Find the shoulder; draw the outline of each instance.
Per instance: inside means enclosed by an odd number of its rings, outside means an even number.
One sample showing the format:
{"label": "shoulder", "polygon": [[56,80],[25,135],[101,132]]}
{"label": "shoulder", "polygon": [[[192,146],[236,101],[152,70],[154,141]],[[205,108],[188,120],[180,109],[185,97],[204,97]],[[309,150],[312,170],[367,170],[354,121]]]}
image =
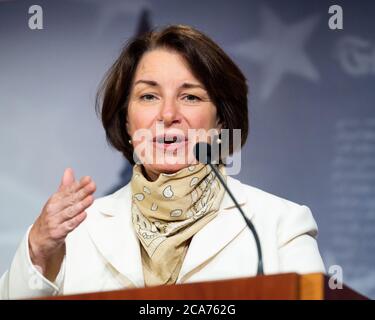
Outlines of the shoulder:
{"label": "shoulder", "polygon": [[317,225],[310,209],[306,206],[286,199],[262,190],[253,186],[245,184],[234,178],[228,176],[228,186],[232,189],[230,190],[236,189],[236,193],[239,197],[246,198],[246,202],[247,206],[256,220],[260,223],[269,226],[272,224],[277,228],[280,238],[291,238],[300,234],[307,233],[315,237],[318,231]]}
{"label": "shoulder", "polygon": [[270,210],[274,212],[281,212],[293,210],[298,209],[304,206],[286,199],[270,193],[253,186],[243,183],[239,180],[232,177],[228,177],[228,185],[231,189],[235,189],[236,191],[244,196],[248,202],[250,202],[253,208]]}

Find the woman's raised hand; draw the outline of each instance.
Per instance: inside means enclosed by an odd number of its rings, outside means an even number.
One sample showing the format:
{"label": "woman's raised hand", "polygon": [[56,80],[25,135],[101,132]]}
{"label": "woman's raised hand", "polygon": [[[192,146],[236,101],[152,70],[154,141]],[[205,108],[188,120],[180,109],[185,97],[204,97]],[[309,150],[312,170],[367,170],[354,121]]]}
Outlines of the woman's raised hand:
{"label": "woman's raised hand", "polygon": [[40,272],[49,280],[54,281],[60,269],[65,253],[65,240],[66,236],[81,224],[85,219],[87,215],[85,211],[94,201],[93,193],[95,192],[96,186],[93,180],[88,176],[82,177],[79,181],[75,179],[72,168],[67,168],[64,172],[62,180],[57,192],[50,197],[44,206],[41,213],[31,228],[29,235],[29,250],[32,263],[39,268]]}

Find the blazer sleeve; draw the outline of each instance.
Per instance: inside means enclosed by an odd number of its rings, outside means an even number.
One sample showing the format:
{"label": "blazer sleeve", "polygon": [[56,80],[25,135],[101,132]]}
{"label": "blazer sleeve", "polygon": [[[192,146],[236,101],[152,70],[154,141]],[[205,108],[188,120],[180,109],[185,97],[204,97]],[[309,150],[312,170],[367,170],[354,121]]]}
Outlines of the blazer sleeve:
{"label": "blazer sleeve", "polygon": [[318,272],[325,273],[325,267],[320,254],[319,251],[316,239],[318,234],[318,227],[309,208],[305,206],[295,205],[284,213],[280,220],[278,229],[279,249],[279,254],[280,268],[282,272],[313,273]]}
{"label": "blazer sleeve", "polygon": [[57,295],[62,292],[62,288],[65,274],[65,257],[55,282],[51,282],[41,274],[36,266],[34,266],[30,258],[28,240],[29,234],[31,227],[29,227],[17,250],[9,269],[0,279],[0,299],[14,299],[33,298],[37,297]]}

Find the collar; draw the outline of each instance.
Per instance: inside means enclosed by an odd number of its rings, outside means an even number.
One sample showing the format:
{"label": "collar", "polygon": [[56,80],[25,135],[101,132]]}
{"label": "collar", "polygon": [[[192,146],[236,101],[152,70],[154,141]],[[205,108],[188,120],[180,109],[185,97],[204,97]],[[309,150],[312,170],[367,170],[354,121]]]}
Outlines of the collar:
{"label": "collar", "polygon": [[[140,244],[132,225],[131,216],[131,194],[130,185],[128,184],[111,195],[96,200],[88,210],[89,217],[86,224],[91,239],[103,256],[119,273],[127,278],[137,287],[144,287],[143,271],[140,250]],[[193,237],[183,263],[177,283],[185,282],[201,266],[219,252],[241,232],[246,228],[246,223],[226,192],[223,199],[217,216],[196,233]],[[246,197],[249,193],[245,186],[239,181],[228,176],[227,184],[249,219],[254,215],[250,209]],[[214,236],[220,232],[220,237]],[[213,236],[216,241],[212,241]]]}
{"label": "collar", "polygon": [[[96,204],[97,210],[101,213],[106,216],[115,216],[119,214],[124,213],[124,209],[128,208],[131,204],[131,190],[130,183],[110,195],[100,198],[96,200]],[[245,186],[238,180],[231,177],[227,175],[227,186],[232,192],[235,198],[240,206],[244,205],[247,201],[246,196],[246,192],[243,190]],[[227,192],[226,191],[221,204],[219,210],[226,210],[231,209],[235,207],[235,205]]]}

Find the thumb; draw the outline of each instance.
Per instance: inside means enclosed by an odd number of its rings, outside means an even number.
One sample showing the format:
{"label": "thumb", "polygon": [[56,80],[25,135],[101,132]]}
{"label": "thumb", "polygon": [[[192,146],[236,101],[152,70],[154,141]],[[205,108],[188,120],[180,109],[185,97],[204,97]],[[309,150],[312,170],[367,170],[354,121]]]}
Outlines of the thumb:
{"label": "thumb", "polygon": [[71,168],[66,168],[63,175],[59,188],[60,191],[65,188],[69,186],[74,183],[75,179],[73,169]]}

